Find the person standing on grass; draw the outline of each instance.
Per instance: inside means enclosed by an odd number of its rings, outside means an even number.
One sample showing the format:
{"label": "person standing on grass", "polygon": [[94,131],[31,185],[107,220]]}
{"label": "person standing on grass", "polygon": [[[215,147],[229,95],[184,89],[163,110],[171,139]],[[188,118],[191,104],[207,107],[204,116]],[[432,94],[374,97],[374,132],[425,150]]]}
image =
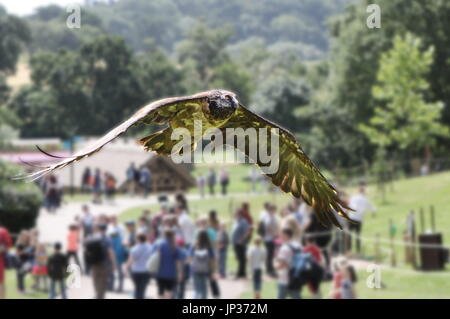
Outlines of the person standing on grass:
{"label": "person standing on grass", "polygon": [[276,259],[277,264],[278,286],[278,299],[285,299],[290,295],[292,299],[300,299],[300,287],[291,288],[291,285],[289,273],[290,271],[292,259],[295,253],[298,253],[302,249],[300,245],[299,241],[294,238],[294,235],[292,230],[288,228],[284,228],[281,233],[282,245],[277,254]]}
{"label": "person standing on grass", "polygon": [[134,299],[145,299],[146,289],[150,280],[151,276],[147,268],[147,263],[152,253],[152,246],[147,241],[147,234],[141,232],[137,237],[137,241],[136,245],[131,248],[130,254],[129,258],[127,262],[127,267],[130,272],[134,287]]}
{"label": "person standing on grass", "polygon": [[224,168],[221,169],[219,180],[220,178],[221,189],[222,195],[225,196],[227,195],[227,190],[229,183],[229,171]]}
{"label": "person standing on grass", "polygon": [[8,251],[12,246],[12,240],[9,232],[4,226],[3,228],[0,224],[0,299],[4,299],[6,295],[5,276],[6,260],[6,256]]}
{"label": "person standing on grass", "polygon": [[267,254],[266,255],[266,250],[262,245],[262,240],[259,236],[254,239],[254,246],[250,247],[249,251],[247,256],[249,261],[249,265],[252,273],[253,286],[255,299],[261,299],[262,279],[262,273],[266,258]]}
{"label": "person standing on grass", "polygon": [[207,181],[209,189],[209,192],[211,196],[214,196],[215,194],[215,185],[217,181],[216,180],[216,173],[214,169],[215,168],[210,168],[209,173],[207,177]]}
{"label": "person standing on grass", "polygon": [[251,232],[250,226],[241,209],[238,209],[235,214],[235,222],[233,227],[231,236],[234,249],[237,261],[237,268],[236,279],[246,278],[246,252]]}
{"label": "person standing on grass", "polygon": [[193,247],[192,247],[190,255],[192,272],[194,285],[194,299],[206,299],[208,294],[208,282],[210,278],[214,277],[214,273],[215,257],[214,253],[207,230],[203,229],[197,233],[196,241]]}
{"label": "person standing on grass", "polygon": [[49,257],[47,265],[48,271],[48,275],[50,279],[50,285],[49,298],[52,299],[56,298],[56,286],[59,285],[60,293],[62,299],[67,299],[65,282],[64,281],[67,269],[68,263],[68,259],[65,255],[61,253],[61,244],[57,242],[54,246],[54,253]]}
{"label": "person standing on grass", "polygon": [[156,275],[159,299],[171,299],[175,290],[177,282],[182,281],[182,254],[175,241],[175,234],[173,230],[169,229],[164,229],[163,234],[163,238],[155,243],[154,252],[159,251],[160,257],[160,261],[159,270]]}
{"label": "person standing on grass", "polygon": [[279,226],[276,215],[276,206],[274,205],[268,204],[266,208],[267,210],[266,214],[264,214],[262,221],[261,219],[263,229],[264,229],[263,233],[264,243],[266,250],[267,254],[266,263],[266,270],[268,275],[272,277],[276,276],[274,267],[273,262],[275,250],[275,241],[278,236],[279,232]]}
{"label": "person standing on grass", "polygon": [[[359,192],[350,198],[349,206],[355,211],[349,211],[348,214],[350,218],[355,222],[353,223],[349,223],[349,230],[351,234],[355,234],[356,240],[356,250],[359,255],[361,249],[361,245],[360,236],[364,217],[367,212],[372,212],[373,217],[376,211],[375,207],[371,202],[366,196],[365,187],[364,183],[360,183]],[[353,235],[349,239],[349,249],[351,249],[352,239]]]}
{"label": "person standing on grass", "polygon": [[200,174],[197,178],[196,180],[199,191],[201,198],[203,198],[205,194],[205,178],[204,176]]}

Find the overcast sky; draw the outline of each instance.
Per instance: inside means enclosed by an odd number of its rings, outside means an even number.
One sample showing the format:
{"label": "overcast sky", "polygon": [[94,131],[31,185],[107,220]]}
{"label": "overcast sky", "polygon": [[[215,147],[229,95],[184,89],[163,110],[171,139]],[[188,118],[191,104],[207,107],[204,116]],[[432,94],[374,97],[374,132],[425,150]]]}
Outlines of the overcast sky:
{"label": "overcast sky", "polygon": [[76,3],[84,4],[84,0],[0,0],[0,4],[5,7],[9,13],[13,13],[17,15],[25,15],[29,14],[33,12],[35,8],[45,5],[52,4],[57,4],[61,6],[65,6],[69,4]]}

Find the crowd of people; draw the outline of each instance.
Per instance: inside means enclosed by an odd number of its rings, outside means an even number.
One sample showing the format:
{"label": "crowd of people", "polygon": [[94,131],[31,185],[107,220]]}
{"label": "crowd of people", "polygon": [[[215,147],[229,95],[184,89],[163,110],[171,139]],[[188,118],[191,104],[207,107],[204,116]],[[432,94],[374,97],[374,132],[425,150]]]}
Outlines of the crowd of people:
{"label": "crowd of people", "polygon": [[[141,299],[147,297],[146,290],[152,280],[156,283],[159,298],[205,298],[209,297],[217,298],[221,297],[220,280],[229,277],[231,273],[228,266],[230,253],[234,253],[236,268],[233,272],[235,280],[251,279],[255,298],[272,298],[273,296],[262,296],[264,278],[277,280],[277,298],[300,298],[304,287],[308,288],[312,295],[317,298],[323,297],[320,287],[324,280],[333,280],[330,298],[352,298],[356,296],[354,286],[356,279],[355,269],[342,257],[331,259],[331,255],[344,255],[351,247],[352,238],[339,231],[337,237],[332,231],[319,223],[311,207],[304,202],[295,198],[286,206],[279,209],[272,203],[266,202],[261,212],[252,216],[249,203],[245,202],[235,211],[233,222],[220,219],[217,211],[211,210],[208,215],[194,219],[190,213],[187,200],[183,194],[178,194],[172,204],[164,195],[159,199],[160,211],[154,215],[148,210],[144,210],[137,220],[131,220],[121,223],[115,215],[100,214],[94,215],[86,204],[69,228],[65,245],[54,243],[52,249],[39,242],[38,231],[22,231],[16,240],[14,252],[8,264],[16,269],[17,279],[17,288],[20,293],[26,293],[25,276],[31,276],[35,279],[32,289],[49,291],[49,298],[55,298],[57,286],[62,299],[67,297],[64,283],[68,263],[78,264],[83,273],[92,277],[96,298],[104,299],[108,291],[123,292],[124,280],[129,275],[134,285],[134,298]],[[344,227],[356,233],[356,250],[360,250],[359,236],[364,214],[376,210],[365,195],[365,190],[362,184],[359,192],[349,199],[349,204],[355,211],[350,213],[356,224],[347,224],[341,219]],[[5,231],[0,231],[0,252],[4,254],[10,244],[6,238]],[[187,296],[187,287],[192,287],[193,295]]]}

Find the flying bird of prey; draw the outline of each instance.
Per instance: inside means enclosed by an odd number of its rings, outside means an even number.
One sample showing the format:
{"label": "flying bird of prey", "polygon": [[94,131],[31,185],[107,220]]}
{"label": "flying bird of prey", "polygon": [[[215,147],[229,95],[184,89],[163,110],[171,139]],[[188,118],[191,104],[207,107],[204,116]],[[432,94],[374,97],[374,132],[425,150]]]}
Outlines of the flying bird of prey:
{"label": "flying bird of prey", "polygon": [[[227,128],[263,128],[268,129],[277,128],[279,133],[279,167],[275,173],[266,174],[276,186],[298,198],[303,198],[305,202],[312,206],[319,221],[325,225],[334,225],[341,227],[336,217],[335,213],[349,220],[345,210],[349,209],[339,197],[335,188],[331,185],[307,156],[292,134],[287,130],[252,112],[241,104],[233,92],[222,90],[212,90],[189,96],[167,98],[156,101],[145,106],[140,109],[124,122],[113,129],[94,143],[71,156],[31,174],[25,177],[35,180],[55,170],[92,155],[102,149],[105,145],[124,133],[132,126],[139,123],[149,124],[153,123],[168,125],[165,129],[140,139],[140,144],[144,146],[147,151],[151,150],[164,155],[170,155],[176,142],[171,139],[172,131],[177,128],[186,128],[192,133],[194,129],[194,120],[200,120],[204,128],[215,127],[223,130]],[[246,149],[241,149],[247,156],[251,156]],[[254,162],[261,166],[259,159],[255,158]],[[198,141],[193,141],[193,149]],[[257,139],[256,143],[264,143]]]}

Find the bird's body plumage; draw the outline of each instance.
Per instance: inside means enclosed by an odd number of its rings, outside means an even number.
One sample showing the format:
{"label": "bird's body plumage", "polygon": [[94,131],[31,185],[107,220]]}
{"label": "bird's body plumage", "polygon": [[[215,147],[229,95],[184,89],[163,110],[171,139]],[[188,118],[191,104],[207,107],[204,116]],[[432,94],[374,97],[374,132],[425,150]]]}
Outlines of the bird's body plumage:
{"label": "bird's body plumage", "polygon": [[[138,123],[155,123],[168,125],[165,129],[143,138],[139,141],[145,149],[155,151],[160,154],[170,155],[173,147],[178,142],[171,139],[171,134],[174,129],[185,128],[190,132],[194,132],[194,125],[201,123],[203,132],[210,128],[216,128],[224,130],[228,128],[255,128],[278,129],[280,142],[279,149],[279,169],[274,173],[266,174],[276,186],[298,198],[302,197],[307,203],[313,206],[317,217],[325,225],[333,224],[340,227],[334,212],[349,220],[345,211],[349,208],[339,198],[336,190],[328,182],[303,151],[293,135],[285,129],[263,118],[252,112],[239,103],[235,93],[223,90],[212,90],[189,96],[168,98],[156,101],[141,108],[127,120],[113,129],[93,144],[79,151],[72,156],[57,163],[27,176],[32,179],[37,179],[55,170],[92,155],[101,150],[103,146],[127,131],[131,127]],[[239,149],[256,163],[261,166],[258,158],[253,158],[247,149]],[[257,136],[257,140],[249,142],[259,144],[263,143],[270,147],[270,142],[261,140]],[[198,141],[192,140],[193,151]],[[239,148],[238,144],[232,146]]]}

